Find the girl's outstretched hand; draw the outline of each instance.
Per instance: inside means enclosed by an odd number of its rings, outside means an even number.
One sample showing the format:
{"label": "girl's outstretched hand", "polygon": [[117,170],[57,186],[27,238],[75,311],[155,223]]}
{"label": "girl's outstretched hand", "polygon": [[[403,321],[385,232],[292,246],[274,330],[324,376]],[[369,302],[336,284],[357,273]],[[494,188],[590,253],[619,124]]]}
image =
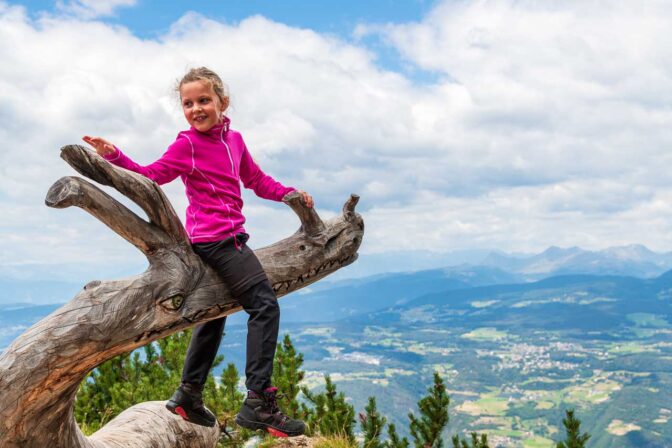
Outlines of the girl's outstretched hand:
{"label": "girl's outstretched hand", "polygon": [[314,204],[312,196],[308,193],[304,191],[300,190],[296,190],[302,197],[307,207],[312,208]]}
{"label": "girl's outstretched hand", "polygon": [[98,154],[102,156],[114,153],[115,149],[114,145],[108,141],[100,137],[83,136],[83,140],[94,148]]}

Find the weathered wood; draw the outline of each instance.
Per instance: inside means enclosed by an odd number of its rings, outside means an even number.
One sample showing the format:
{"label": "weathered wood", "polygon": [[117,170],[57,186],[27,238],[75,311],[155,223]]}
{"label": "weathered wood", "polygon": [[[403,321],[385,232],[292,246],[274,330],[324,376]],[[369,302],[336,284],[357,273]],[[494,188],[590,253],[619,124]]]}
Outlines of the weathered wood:
{"label": "weathered wood", "polygon": [[149,218],[150,222],[158,226],[178,241],[189,242],[186,233],[177,215],[165,195],[157,184],[142,175],[126,170],[121,169],[109,163],[95,153],[82,146],[76,145],[69,145],[61,149],[61,157],[81,174],[103,185],[111,186],[133,201],[143,209]]}
{"label": "weathered wood", "polygon": [[64,177],[54,183],[48,192],[45,202],[48,206],[55,208],[64,208],[72,206],[77,206],[85,210],[113,229],[122,237],[146,254],[151,252],[167,242],[162,234],[152,231],[152,225],[136,215],[126,207],[101,190],[84,179],[73,177]]}
{"label": "weathered wood", "polygon": [[[4,448],[86,448],[213,447],[220,431],[189,424],[169,413],[161,403],[153,402],[133,406],[88,439],[82,434],[73,417],[74,402],[78,385],[90,371],[107,360],[199,323],[236,312],[241,308],[217,274],[192,251],[183,228],[167,198],[155,183],[141,176],[114,166],[84,147],[74,145],[63,148],[62,157],[80,173],[102,184],[112,186],[138,204],[148,214],[149,222],[139,217],[101,190],[81,178],[63,178],[52,186],[45,201],[49,206],[60,208],[78,206],[90,213],[143,252],[149,261],[149,268],[140,275],[122,280],[89,282],[72,300],[32,327],[13,342],[0,357],[0,446]],[[255,251],[279,297],[310,284],[355,261],[364,231],[363,219],[354,210],[358,198],[353,194],[344,205],[343,214],[323,222],[313,208],[306,207],[298,193],[292,193],[283,199],[298,215],[302,226],[295,234],[272,245]]]}
{"label": "weathered wood", "polygon": [[203,446],[214,447],[219,437],[219,431],[215,428],[205,428],[191,424],[165,410],[165,402],[152,401],[139,404],[124,411],[88,439],[96,447],[128,447],[131,440],[134,447],[171,448],[190,448]]}

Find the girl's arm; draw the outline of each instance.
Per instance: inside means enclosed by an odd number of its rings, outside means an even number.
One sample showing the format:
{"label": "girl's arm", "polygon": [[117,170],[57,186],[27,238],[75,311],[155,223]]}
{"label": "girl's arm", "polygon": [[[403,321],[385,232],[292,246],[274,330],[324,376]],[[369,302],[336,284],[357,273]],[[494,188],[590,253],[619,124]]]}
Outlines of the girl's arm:
{"label": "girl's arm", "polygon": [[180,175],[191,169],[191,163],[187,151],[191,151],[188,147],[188,143],[182,139],[178,138],[158,160],[147,166],[142,166],[136,163],[122,152],[114,145],[103,138],[97,137],[84,136],[83,140],[91,145],[96,151],[100,155],[113,164],[140,174],[151,179],[161,185],[170,182]]}
{"label": "girl's arm", "polygon": [[262,198],[277,201],[281,201],[285,195],[293,191],[299,192],[302,196],[307,206],[312,208],[313,202],[311,195],[304,191],[291,187],[287,187],[282,184],[263,172],[254,160],[243,142],[243,151],[240,166],[240,177],[245,187],[254,191],[256,195]]}

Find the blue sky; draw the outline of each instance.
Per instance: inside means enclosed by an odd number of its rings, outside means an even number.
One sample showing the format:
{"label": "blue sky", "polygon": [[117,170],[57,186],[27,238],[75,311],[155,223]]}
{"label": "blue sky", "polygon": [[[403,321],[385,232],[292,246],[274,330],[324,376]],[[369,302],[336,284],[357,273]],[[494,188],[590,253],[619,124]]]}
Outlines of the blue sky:
{"label": "blue sky", "polygon": [[[347,39],[358,23],[403,23],[420,20],[436,1],[428,0],[313,1],[299,0],[289,0],[278,2],[267,0],[206,0],[198,2],[146,0],[140,0],[132,7],[119,7],[114,14],[103,19],[107,23],[120,24],[130,29],[137,36],[151,38],[164,34],[174,22],[189,10],[195,10],[204,15],[216,20],[235,23],[250,16],[260,14],[272,20],[284,23],[290,26],[313,29],[320,32],[335,33]],[[37,13],[41,11],[56,12],[58,8],[53,0],[35,0],[31,1],[12,1],[8,3],[23,5],[33,13]]]}
{"label": "blue sky", "polygon": [[[382,254],[419,249],[439,254],[460,250],[541,251],[552,245],[593,249],[640,243],[660,252],[672,250],[672,183],[665,167],[671,166],[672,92],[671,3],[662,0],[614,1],[607,10],[600,0],[569,0],[561,3],[526,0],[467,0],[340,2],[275,2],[249,1],[184,3],[123,0],[74,0],[19,2],[0,0],[0,168],[0,241],[0,266],[4,276],[80,275],[114,277],[122,266],[135,273],[145,261],[134,249],[81,210],[54,210],[44,207],[44,195],[54,180],[74,172],[58,158],[58,148],[87,134],[107,137],[141,164],[157,159],[185,125],[172,86],[190,66],[206,65],[218,72],[230,87],[232,107],[227,113],[263,169],[284,183],[312,192],[320,214],[333,217],[351,192],[359,193],[368,230],[361,253]],[[243,193],[252,247],[264,246],[296,231],[296,218],[282,205]],[[164,188],[180,216],[186,207],[183,185],[176,181]]]}
{"label": "blue sky", "polygon": [[[264,0],[205,0],[198,3],[179,1],[138,0],[134,5],[117,7],[112,14],[98,17],[104,23],[123,26],[140,38],[151,39],[159,38],[168,32],[172,24],[189,11],[195,11],[213,20],[234,24],[254,15],[261,15],[271,20],[299,28],[305,28],[332,35],[344,40],[364,41],[367,47],[375,51],[378,65],[387,69],[399,71],[419,82],[431,82],[441,75],[432,71],[422,70],[401,60],[398,53],[375,35],[358,38],[353,34],[359,24],[396,24],[420,21],[437,1],[435,0],[382,0],[360,1],[320,1],[290,0],[279,2]],[[8,3],[25,6],[33,17],[38,17],[43,13],[56,14],[63,12],[54,0],[33,0],[29,1],[12,1]]]}

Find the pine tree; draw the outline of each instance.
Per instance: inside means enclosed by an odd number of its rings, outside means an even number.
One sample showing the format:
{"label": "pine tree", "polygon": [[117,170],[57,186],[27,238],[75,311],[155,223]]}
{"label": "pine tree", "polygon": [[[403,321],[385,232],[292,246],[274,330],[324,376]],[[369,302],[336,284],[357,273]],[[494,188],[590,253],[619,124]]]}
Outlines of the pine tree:
{"label": "pine tree", "polygon": [[[215,386],[214,379],[209,377],[204,390],[204,401],[210,410],[213,411],[220,421],[227,423],[232,422],[235,416],[240,409],[246,395],[238,389],[240,378],[239,372],[233,363],[229,363],[220,376],[219,387]],[[212,381],[212,386],[209,385],[210,381]]]}
{"label": "pine tree", "polygon": [[438,372],[434,372],[434,385],[428,389],[428,395],[418,402],[421,417],[417,418],[411,413],[408,414],[410,421],[410,430],[416,448],[442,448],[443,444],[443,440],[441,434],[447,425],[449,420],[448,412],[449,400],[443,381]]}
{"label": "pine tree", "polygon": [[220,385],[226,409],[239,410],[245,398],[245,394],[239,390],[238,385],[240,378],[239,372],[233,363],[229,363],[226,369],[222,372]]}
{"label": "pine tree", "polygon": [[476,432],[471,432],[471,445],[464,439],[460,440],[459,435],[454,435],[452,439],[453,444],[453,448],[489,448],[488,442],[486,434],[481,434],[480,439]]}
{"label": "pine tree", "polygon": [[385,448],[409,448],[409,442],[406,437],[400,438],[397,433],[395,425],[391,423],[388,426],[388,440],[384,444]]}
{"label": "pine tree", "polygon": [[292,418],[300,418],[300,406],[297,398],[301,389],[299,383],[305,378],[305,373],[301,368],[303,364],[303,354],[297,353],[290,338],[289,334],[285,334],[282,343],[277,344],[273,368],[272,383],[283,393],[285,400],[281,409]]}
{"label": "pine tree", "polygon": [[81,385],[78,392],[75,413],[77,419],[87,432],[93,432],[127,408],[139,402],[157,400],[164,400],[172,394],[179,381],[184,354],[188,345],[190,334],[186,332],[177,334],[144,347],[131,353],[119,356],[103,364],[93,371]]}
{"label": "pine tree", "polygon": [[566,430],[566,440],[562,442],[558,442],[556,446],[558,448],[585,448],[587,442],[591,436],[587,433],[581,434],[580,427],[581,422],[574,417],[574,410],[569,408],[566,412],[566,416],[563,420],[563,424]]}
{"label": "pine tree", "polygon": [[377,410],[375,397],[369,397],[368,404],[365,408],[366,413],[360,413],[359,415],[361,427],[364,434],[363,448],[383,448],[384,444],[380,441],[380,436],[386,423],[386,418],[380,415]]}
{"label": "pine tree", "polygon": [[336,388],[329,375],[325,375],[326,388],[324,392],[318,394],[312,393],[305,386],[300,389],[305,396],[307,401],[312,405],[312,409],[304,403],[300,404],[310,432],[317,432],[321,435],[326,436],[339,436],[347,438],[352,443],[354,443],[354,427],[355,421],[354,417],[355,413],[354,408],[351,404],[347,403],[343,393],[337,393]]}
{"label": "pine tree", "polygon": [[[79,387],[75,412],[78,423],[89,433],[94,432],[125,409],[140,402],[158,400],[165,400],[170,397],[180,382],[183,363],[191,335],[191,331],[184,331],[147,345],[129,354],[123,354],[104,363],[92,372]],[[230,411],[232,404],[220,399],[223,391],[215,385],[214,377],[211,372],[204,388],[204,402],[219,418]],[[223,357],[217,356],[212,368],[222,363]]]}

